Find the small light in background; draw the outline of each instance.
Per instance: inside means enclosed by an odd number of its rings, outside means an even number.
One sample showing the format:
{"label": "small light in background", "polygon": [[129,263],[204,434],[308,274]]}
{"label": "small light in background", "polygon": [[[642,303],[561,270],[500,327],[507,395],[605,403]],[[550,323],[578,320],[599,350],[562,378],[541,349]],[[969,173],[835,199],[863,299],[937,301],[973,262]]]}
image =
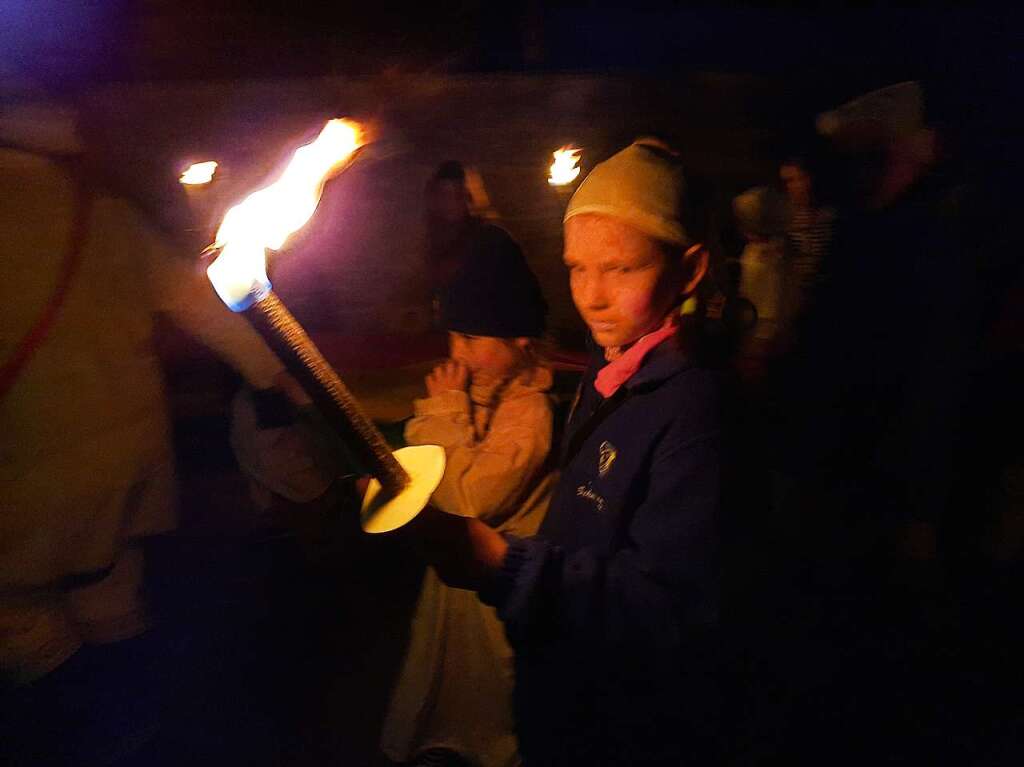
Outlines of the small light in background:
{"label": "small light in background", "polygon": [[577,178],[581,171],[579,165],[582,149],[570,147],[563,147],[553,153],[554,161],[550,168],[550,175],[547,182],[553,186],[563,186],[571,183]]}
{"label": "small light in background", "polygon": [[180,183],[184,185],[194,186],[203,185],[211,182],[218,165],[216,161],[209,161],[192,164],[181,176]]}

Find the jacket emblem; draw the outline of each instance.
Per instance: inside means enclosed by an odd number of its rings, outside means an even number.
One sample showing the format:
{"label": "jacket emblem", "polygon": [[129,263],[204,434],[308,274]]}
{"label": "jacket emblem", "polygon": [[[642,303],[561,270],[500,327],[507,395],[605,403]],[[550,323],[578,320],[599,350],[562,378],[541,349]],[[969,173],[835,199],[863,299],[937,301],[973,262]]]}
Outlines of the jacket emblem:
{"label": "jacket emblem", "polygon": [[604,477],[610,470],[612,465],[617,457],[617,449],[609,442],[604,440],[599,447],[599,452],[598,471],[599,477]]}

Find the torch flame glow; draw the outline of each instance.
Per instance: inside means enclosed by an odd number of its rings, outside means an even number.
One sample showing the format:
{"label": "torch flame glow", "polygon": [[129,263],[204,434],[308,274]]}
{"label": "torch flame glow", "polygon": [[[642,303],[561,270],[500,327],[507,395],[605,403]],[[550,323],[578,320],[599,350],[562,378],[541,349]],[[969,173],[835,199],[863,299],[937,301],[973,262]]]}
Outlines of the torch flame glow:
{"label": "torch flame glow", "polygon": [[280,250],[291,235],[305,224],[316,210],[325,182],[344,165],[364,142],[360,125],[346,119],[333,119],[328,122],[314,141],[298,149],[279,178],[268,186],[253,193],[226,213],[211,249],[221,251],[206,272],[221,298],[233,311],[242,311],[267,293],[271,287],[266,271],[265,249]]}
{"label": "torch flame glow", "polygon": [[218,163],[214,161],[209,161],[192,164],[181,176],[180,183],[184,185],[203,185],[211,182],[217,167]]}
{"label": "torch flame glow", "polygon": [[564,147],[553,152],[554,161],[550,167],[550,175],[547,182],[553,186],[559,186],[569,184],[577,178],[581,171],[579,163],[582,150],[570,147]]}

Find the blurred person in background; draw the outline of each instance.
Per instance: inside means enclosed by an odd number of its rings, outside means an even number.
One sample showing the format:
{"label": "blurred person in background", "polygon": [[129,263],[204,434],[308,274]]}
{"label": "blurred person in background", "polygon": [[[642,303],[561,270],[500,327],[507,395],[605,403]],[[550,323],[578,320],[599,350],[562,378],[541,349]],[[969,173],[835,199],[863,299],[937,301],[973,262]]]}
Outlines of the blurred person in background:
{"label": "blurred person in background", "polygon": [[[984,369],[987,354],[980,341],[1013,294],[993,279],[1000,261],[1006,278],[1020,271],[1007,230],[1008,199],[977,195],[975,185],[984,180],[962,162],[965,146],[949,141],[958,131],[941,121],[941,104],[917,82],[902,82],[865,95],[818,117],[818,128],[835,150],[839,210],[818,299],[807,319],[805,339],[790,357],[785,389],[789,405],[780,412],[778,515],[796,514],[799,527],[811,531],[804,552],[816,560],[827,607],[820,618],[845,627],[833,641],[849,650],[837,664],[851,671],[835,700],[859,698],[883,685],[903,704],[879,701],[832,718],[809,711],[818,743],[834,749],[846,732],[876,733],[842,742],[855,762],[879,756],[878,744],[886,742],[917,761],[963,763],[969,750],[950,751],[992,725],[983,719],[997,710],[995,693],[1016,664],[1016,641],[1000,646],[1008,625],[1005,601],[985,616],[963,576],[987,514],[1020,491],[1004,472],[1019,454],[1017,394],[1011,395],[1015,364]],[[947,104],[949,118],[960,123],[964,108]]]}
{"label": "blurred person in background", "polygon": [[741,272],[738,294],[752,303],[756,312],[756,322],[739,351],[738,366],[745,379],[751,381],[762,378],[769,361],[778,352],[794,309],[789,304],[792,265],[785,236],[788,212],[783,198],[770,187],[756,187],[736,197],[733,202],[734,215],[746,242],[740,258]]}
{"label": "blurred person in background", "polygon": [[821,278],[820,273],[826,261],[836,214],[835,209],[823,202],[824,181],[821,177],[822,169],[808,157],[793,155],[780,164],[779,175],[789,207],[787,233],[792,243],[790,275],[792,282],[790,293],[794,317],[805,311],[805,307],[813,305],[816,289]]}
{"label": "blurred person in background", "polygon": [[896,547],[907,562],[934,562],[938,553],[937,528],[949,500],[955,442],[976,330],[978,267],[969,233],[955,203],[956,187],[944,174],[941,136],[927,124],[923,89],[918,82],[905,82],[876,91],[818,117],[818,130],[830,139],[843,159],[849,212],[835,230],[828,290],[829,306],[819,317],[825,323],[834,317],[838,331],[828,342],[826,374],[834,374],[842,417],[843,464],[865,475],[890,511]]}
{"label": "blurred person in background", "polygon": [[936,575],[937,525],[948,503],[954,443],[967,368],[976,279],[964,232],[945,204],[947,188],[936,169],[940,158],[937,136],[925,123],[923,94],[919,83],[906,82],[868,94],[819,117],[818,129],[831,140],[838,157],[845,203],[828,253],[817,300],[802,324],[806,330],[788,356],[780,387],[783,392],[779,434],[786,446],[778,455],[783,484],[796,492],[781,503],[819,531],[818,553],[842,570],[883,550],[897,562],[924,564],[904,573],[915,578]]}
{"label": "blurred person in background", "polygon": [[131,201],[107,189],[80,130],[80,115],[72,108],[23,91],[0,107],[0,228],[3,253],[0,269],[5,320],[0,335],[0,435],[0,675],[15,691],[9,699],[16,717],[5,717],[4,743],[28,762],[100,763],[141,745],[156,725],[155,710],[144,702],[153,696],[133,642],[149,625],[144,590],[143,540],[175,526],[175,475],[166,397],[152,338],[155,314],[163,313],[226,359],[257,389],[283,386],[295,391],[281,364],[248,325],[219,302],[199,264],[181,257],[172,239],[156,229]]}
{"label": "blurred person in background", "polygon": [[[798,665],[797,686],[821,690],[831,705],[798,706],[792,717],[806,722],[806,754],[825,747],[841,749],[852,764],[881,756],[939,762],[946,741],[932,736],[933,729],[968,726],[968,710],[935,703],[959,678],[947,657],[960,632],[958,594],[948,586],[949,564],[940,535],[951,512],[971,513],[972,505],[957,509],[953,494],[957,452],[977,331],[978,263],[974,242],[954,202],[956,186],[947,175],[940,137],[927,121],[921,84],[907,81],[867,94],[819,116],[818,128],[835,149],[839,211],[815,300],[803,320],[803,331],[781,365],[773,436],[773,516],[791,532],[784,550],[794,599],[808,632],[826,632],[828,645],[820,666]],[[868,700],[872,703],[842,708],[841,700]]]}
{"label": "blurred person in background", "polygon": [[483,196],[482,184],[474,181],[477,193],[473,195],[465,167],[457,161],[446,161],[440,165],[428,182],[425,193],[427,228],[427,266],[435,312],[435,319],[442,327],[445,322],[448,289],[459,274],[470,264],[509,260],[526,262],[520,247],[504,229],[487,220],[486,211],[480,209],[486,201],[476,199]]}

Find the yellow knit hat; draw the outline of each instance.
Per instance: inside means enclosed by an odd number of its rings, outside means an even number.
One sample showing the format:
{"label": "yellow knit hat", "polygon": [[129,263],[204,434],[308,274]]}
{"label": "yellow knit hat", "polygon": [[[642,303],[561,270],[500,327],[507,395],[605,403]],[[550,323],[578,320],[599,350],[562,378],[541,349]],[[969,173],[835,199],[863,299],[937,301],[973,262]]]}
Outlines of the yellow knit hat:
{"label": "yellow knit hat", "polygon": [[596,214],[617,218],[654,238],[672,244],[688,248],[696,243],[686,230],[683,221],[687,184],[681,164],[676,156],[661,143],[650,139],[640,139],[594,168],[575,192],[569,203],[563,221],[582,214]]}

